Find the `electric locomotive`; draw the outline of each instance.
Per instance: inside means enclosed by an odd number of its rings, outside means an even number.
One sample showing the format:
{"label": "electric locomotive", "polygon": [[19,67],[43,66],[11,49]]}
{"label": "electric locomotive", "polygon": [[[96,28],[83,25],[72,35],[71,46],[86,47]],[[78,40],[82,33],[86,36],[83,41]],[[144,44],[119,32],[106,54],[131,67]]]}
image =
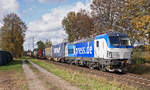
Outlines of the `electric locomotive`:
{"label": "electric locomotive", "polygon": [[131,57],[133,47],[132,47],[130,39],[129,39],[127,34],[125,34],[114,32],[109,32],[109,33],[97,36],[96,37],[94,41],[95,57],[96,60],[100,62],[101,66],[101,68],[107,71],[114,72],[114,71],[125,72],[127,71],[127,68],[126,68],[128,61]]}

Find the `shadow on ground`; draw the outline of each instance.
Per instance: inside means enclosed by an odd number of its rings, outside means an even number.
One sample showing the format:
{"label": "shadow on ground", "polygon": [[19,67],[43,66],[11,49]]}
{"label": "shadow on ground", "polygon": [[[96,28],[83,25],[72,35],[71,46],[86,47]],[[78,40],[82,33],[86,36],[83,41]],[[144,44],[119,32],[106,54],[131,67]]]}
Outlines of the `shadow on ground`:
{"label": "shadow on ground", "polygon": [[9,66],[18,64],[22,64],[22,60],[12,60],[11,62],[4,66]]}

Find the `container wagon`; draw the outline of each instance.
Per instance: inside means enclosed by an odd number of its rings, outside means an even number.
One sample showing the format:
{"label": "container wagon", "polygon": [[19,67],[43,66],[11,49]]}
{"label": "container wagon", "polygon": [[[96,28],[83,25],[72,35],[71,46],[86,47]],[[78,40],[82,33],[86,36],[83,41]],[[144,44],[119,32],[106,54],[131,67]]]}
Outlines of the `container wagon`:
{"label": "container wagon", "polygon": [[64,62],[65,58],[64,60],[65,56],[65,47],[67,43],[65,42],[63,43],[61,43],[56,45],[52,45],[52,50],[51,51],[53,60],[56,61],[60,61]]}
{"label": "container wagon", "polygon": [[39,49],[38,52],[38,58],[45,59],[46,58],[45,53],[45,49]]}
{"label": "container wagon", "polygon": [[51,55],[52,57],[51,53],[51,49],[52,48],[49,47],[45,48],[45,55],[48,60],[51,60]]}

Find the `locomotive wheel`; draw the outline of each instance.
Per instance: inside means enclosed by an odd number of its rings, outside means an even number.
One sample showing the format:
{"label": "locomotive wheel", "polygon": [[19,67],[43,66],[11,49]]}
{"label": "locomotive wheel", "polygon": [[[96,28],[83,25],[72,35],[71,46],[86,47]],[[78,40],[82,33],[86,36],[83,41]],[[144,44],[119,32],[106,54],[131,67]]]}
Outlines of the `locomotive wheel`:
{"label": "locomotive wheel", "polygon": [[106,66],[104,65],[102,65],[102,71],[107,72]]}
{"label": "locomotive wheel", "polygon": [[91,63],[89,64],[89,68],[93,70],[94,69],[94,65],[95,64]]}
{"label": "locomotive wheel", "polygon": [[128,73],[127,72],[127,67],[125,67],[123,68],[121,73],[124,74]]}
{"label": "locomotive wheel", "polygon": [[98,70],[102,70],[102,66],[99,65],[98,68]]}

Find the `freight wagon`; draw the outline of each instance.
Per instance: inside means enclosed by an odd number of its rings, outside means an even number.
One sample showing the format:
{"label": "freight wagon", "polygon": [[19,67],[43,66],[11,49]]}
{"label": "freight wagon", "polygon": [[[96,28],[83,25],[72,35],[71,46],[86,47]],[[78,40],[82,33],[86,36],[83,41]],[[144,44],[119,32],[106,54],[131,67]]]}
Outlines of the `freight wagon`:
{"label": "freight wagon", "polygon": [[37,58],[38,56],[38,49],[34,49],[33,52],[33,57]]}
{"label": "freight wagon", "polygon": [[46,49],[45,47],[45,55],[48,60],[51,60],[51,47],[47,47]]}
{"label": "freight wagon", "polygon": [[65,42],[63,43],[61,43],[56,45],[52,45],[52,57],[54,60],[55,61],[64,61],[65,59],[64,60],[65,56],[65,47],[67,43]]}
{"label": "freight wagon", "polygon": [[80,41],[77,41],[73,43],[62,43],[57,45],[53,45],[52,48],[52,57],[57,61],[66,62],[79,65],[86,66],[90,67],[91,69],[96,68],[102,69],[103,71],[116,72],[114,71],[121,72],[126,72],[127,70],[126,65],[127,67],[128,61],[131,57],[132,49],[133,48],[127,34],[125,34],[117,32],[109,32],[104,34],[96,36],[95,38],[92,38]]}
{"label": "freight wagon", "polygon": [[32,55],[33,57],[33,54],[31,50],[28,50],[26,53],[26,55],[31,57]]}
{"label": "freight wagon", "polygon": [[38,49],[38,58],[42,58],[42,59],[46,58],[45,51],[45,49]]}

